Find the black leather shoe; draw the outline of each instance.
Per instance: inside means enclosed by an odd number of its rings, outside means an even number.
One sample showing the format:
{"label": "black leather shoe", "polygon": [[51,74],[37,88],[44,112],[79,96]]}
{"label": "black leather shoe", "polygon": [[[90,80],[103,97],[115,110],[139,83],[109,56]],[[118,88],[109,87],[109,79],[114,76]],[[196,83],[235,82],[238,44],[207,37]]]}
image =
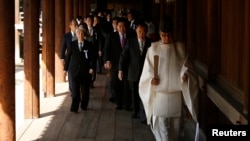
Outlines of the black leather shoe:
{"label": "black leather shoe", "polygon": [[132,118],[135,119],[137,119],[138,118],[137,114],[132,114]]}
{"label": "black leather shoe", "polygon": [[147,121],[146,120],[142,120],[141,123],[145,125],[147,125]]}
{"label": "black leather shoe", "polygon": [[115,103],[115,98],[111,97],[110,99],[109,97],[109,101],[113,103]]}
{"label": "black leather shoe", "polygon": [[122,110],[123,109],[122,106],[118,106],[114,109],[118,110]]}
{"label": "black leather shoe", "polygon": [[86,108],[80,108],[84,111],[86,111],[88,109]]}
{"label": "black leather shoe", "polygon": [[71,112],[78,113],[78,110],[72,109],[70,109]]}
{"label": "black leather shoe", "polygon": [[130,107],[126,107],[126,111],[132,111],[134,109]]}

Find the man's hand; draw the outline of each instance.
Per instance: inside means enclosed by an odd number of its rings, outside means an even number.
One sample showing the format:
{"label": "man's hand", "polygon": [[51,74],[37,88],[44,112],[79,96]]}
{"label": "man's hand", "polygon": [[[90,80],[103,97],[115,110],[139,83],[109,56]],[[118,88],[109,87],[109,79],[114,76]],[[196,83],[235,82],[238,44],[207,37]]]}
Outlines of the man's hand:
{"label": "man's hand", "polygon": [[90,69],[89,72],[89,74],[93,74],[94,73],[93,69]]}
{"label": "man's hand", "polygon": [[154,78],[151,80],[151,84],[154,85],[158,85],[160,82],[159,78]]}
{"label": "man's hand", "polygon": [[98,51],[99,56],[101,57],[102,55],[102,51]]}
{"label": "man's hand", "polygon": [[122,82],[123,76],[123,71],[119,71],[118,74],[119,81],[120,79]]}
{"label": "man's hand", "polygon": [[65,60],[63,59],[61,59],[62,64],[64,65],[65,64]]}
{"label": "man's hand", "polygon": [[67,74],[67,71],[64,71],[64,76],[68,75]]}
{"label": "man's hand", "polygon": [[182,82],[186,82],[188,79],[188,77],[186,73],[184,73],[182,77]]}

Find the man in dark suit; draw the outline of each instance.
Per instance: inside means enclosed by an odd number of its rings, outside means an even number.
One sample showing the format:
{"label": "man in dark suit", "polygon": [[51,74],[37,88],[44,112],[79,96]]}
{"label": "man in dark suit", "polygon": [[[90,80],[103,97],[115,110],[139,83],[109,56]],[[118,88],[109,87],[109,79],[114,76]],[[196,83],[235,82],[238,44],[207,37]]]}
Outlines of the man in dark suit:
{"label": "man in dark suit", "polygon": [[74,112],[78,112],[79,105],[81,102],[81,109],[83,110],[87,110],[88,103],[89,99],[89,88],[91,76],[92,73],[93,75],[93,63],[94,65],[93,58],[92,43],[86,40],[84,40],[84,37],[86,33],[85,29],[81,26],[76,30],[78,40],[72,42],[71,46],[67,51],[64,68],[65,72],[68,71],[70,78],[71,76],[72,86],[72,95],[71,93],[72,98],[72,102],[71,106],[70,111]]}
{"label": "man in dark suit", "polygon": [[136,34],[135,30],[137,25],[138,20],[135,16],[135,11],[131,10],[133,11],[128,12],[127,15],[127,19],[129,23],[129,32],[134,36],[136,36]]}
{"label": "man in dark suit", "polygon": [[[106,45],[111,43],[109,43],[110,41],[108,40],[112,37],[109,37],[115,33],[113,32],[117,32],[117,23],[119,19],[119,17],[114,17],[112,20],[112,24],[113,30],[108,33],[105,38],[104,50],[103,50],[105,54],[105,46],[108,46]],[[109,79],[108,86],[109,95],[108,96],[109,101],[115,103],[115,97],[114,93],[115,94],[114,90],[114,86],[112,86],[112,82],[111,79]],[[108,69],[107,75],[108,77],[110,73]],[[104,61],[104,68],[106,68],[106,64]]]}
{"label": "man in dark suit", "polygon": [[93,69],[94,71],[91,81],[90,87],[94,88],[94,83],[96,79],[97,62],[99,55],[99,51],[102,50],[102,44],[101,44],[103,39],[101,31],[99,27],[98,26],[98,22],[94,27],[93,24],[93,16],[89,16],[91,15],[87,16],[86,21],[87,25],[87,29],[86,40],[90,41],[93,45],[94,61],[96,62]]}
{"label": "man in dark suit", "polygon": [[[71,19],[69,23],[69,25],[70,31],[68,32],[63,36],[62,45],[60,58],[61,58],[63,64],[65,63],[65,59],[67,50],[70,48],[72,41],[78,40],[77,39],[76,35],[77,21],[75,19]],[[72,90],[70,77],[68,73],[69,90],[71,91]]]}
{"label": "man in dark suit", "polygon": [[75,40],[77,40],[76,34],[77,22],[75,19],[71,19],[69,23],[69,25],[70,31],[65,34],[63,38],[61,52],[61,56],[59,57],[63,60],[61,61],[64,61],[66,54],[67,49],[71,46],[71,42]]}
{"label": "man in dark suit", "polygon": [[129,36],[126,31],[126,20],[124,19],[119,19],[117,22],[117,32],[114,32],[109,35],[106,42],[105,46],[104,55],[105,67],[110,70],[110,84],[112,85],[111,94],[114,98],[117,105],[116,110],[121,110],[125,105],[126,110],[130,110],[131,102],[130,98],[131,98],[129,89],[128,80],[127,82],[125,78],[123,82],[118,79],[118,67],[120,56],[121,53],[125,46],[125,44]]}
{"label": "man in dark suit", "polygon": [[142,122],[145,122],[146,120],[143,107],[141,104],[139,96],[138,87],[140,76],[141,75],[144,62],[147,50],[151,45],[151,43],[150,39],[146,37],[147,31],[147,25],[144,23],[139,23],[136,27],[136,32],[137,36],[128,40],[125,48],[121,54],[119,64],[119,72],[118,76],[121,81],[123,79],[124,71],[128,69],[128,78],[130,86],[131,92],[132,90],[133,108],[133,113],[132,118],[137,118],[140,111],[140,117]]}

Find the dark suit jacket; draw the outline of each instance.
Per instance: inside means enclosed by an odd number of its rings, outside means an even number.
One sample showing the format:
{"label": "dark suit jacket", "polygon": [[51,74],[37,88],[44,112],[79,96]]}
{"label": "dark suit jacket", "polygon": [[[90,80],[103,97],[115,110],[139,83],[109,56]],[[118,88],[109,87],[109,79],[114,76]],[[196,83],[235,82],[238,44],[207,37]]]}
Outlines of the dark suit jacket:
{"label": "dark suit jacket", "polygon": [[[93,68],[94,63],[93,58],[92,43],[88,42],[90,41],[84,40],[83,52],[82,50],[80,53],[78,42],[78,40],[74,41],[73,41],[70,48],[67,51],[64,68],[65,71],[69,71],[70,75],[71,73],[72,78],[76,77],[79,73],[86,74],[84,75],[90,74],[88,73],[90,68]],[[85,51],[87,51],[87,54],[88,58],[86,58],[84,50]]]}
{"label": "dark suit jacket", "polygon": [[[123,49],[120,42],[120,37],[118,32],[114,32],[112,33],[107,37],[107,41],[105,45],[104,54],[104,59],[105,63],[107,61],[111,61],[112,67],[111,71],[112,70],[114,71],[118,71],[118,70],[120,55]],[[126,35],[126,42],[130,37],[130,36],[127,32]]]}
{"label": "dark suit jacket", "polygon": [[96,26],[92,27],[93,29],[93,36],[90,36],[90,34],[88,28],[87,29],[86,36],[86,40],[87,40],[93,43],[94,53],[95,57],[99,56],[98,55],[98,51],[102,51],[103,49],[103,45],[102,43],[104,39],[103,39],[101,31],[99,27],[100,26]]}
{"label": "dark suit jacket", "polygon": [[151,42],[149,38],[146,38],[142,54],[141,53],[139,46],[139,42],[137,37],[134,37],[128,40],[125,48],[121,54],[119,64],[119,70],[123,70],[121,71],[127,70],[126,66],[127,67],[128,66],[128,80],[131,81],[138,81],[140,77],[142,71],[145,58],[147,50],[151,45]]}
{"label": "dark suit jacket", "polygon": [[71,46],[72,38],[72,34],[73,33],[69,32],[65,34],[62,41],[62,45],[60,58],[63,59],[65,59],[66,55],[66,50]]}

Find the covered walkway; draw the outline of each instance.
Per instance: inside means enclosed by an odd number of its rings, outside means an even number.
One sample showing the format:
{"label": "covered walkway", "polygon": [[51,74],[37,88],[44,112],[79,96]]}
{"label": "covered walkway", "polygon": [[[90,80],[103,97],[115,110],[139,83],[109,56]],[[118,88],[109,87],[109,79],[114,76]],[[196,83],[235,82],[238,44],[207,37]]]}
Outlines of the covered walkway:
{"label": "covered walkway", "polygon": [[[107,79],[105,75],[98,76],[97,87],[91,91],[91,100],[89,110],[75,115],[69,112],[70,97],[67,91],[68,86],[63,71],[63,65],[59,56],[61,49],[62,36],[69,30],[68,25],[68,20],[81,14],[84,18],[94,7],[100,10],[108,8],[120,8],[125,5],[129,8],[136,8],[146,16],[152,18],[155,28],[159,28],[160,17],[166,14],[171,16],[174,21],[174,39],[184,43],[186,51],[194,62],[199,78],[200,91],[199,96],[199,121],[201,129],[207,132],[210,125],[216,124],[249,125],[250,77],[250,27],[250,0],[244,0],[237,1],[231,0],[120,0],[23,0],[0,0],[0,17],[4,17],[0,22],[0,89],[1,93],[0,100],[0,141],[8,141],[21,140],[25,141],[36,140],[100,140],[132,140],[152,140],[153,138],[149,128],[132,119],[129,112],[115,110],[113,105],[106,100],[107,93],[106,86]],[[19,50],[24,52],[23,61],[25,62],[24,66],[15,69]],[[185,130],[184,139],[188,141],[187,135],[193,136],[191,120]],[[20,32],[18,26],[19,22],[23,24],[23,43],[18,43]],[[25,17],[21,22],[18,18],[20,8],[19,4],[23,6],[23,13]],[[14,77],[16,73],[21,74],[21,79]],[[42,44],[42,53],[39,51]],[[38,39],[42,34],[42,40]]]}
{"label": "covered walkway", "polygon": [[[68,82],[56,83],[56,92],[55,97],[50,97],[46,98],[42,97],[40,99],[40,118],[34,119],[25,119],[24,122],[19,120],[24,116],[21,111],[23,111],[22,106],[23,103],[16,103],[18,104],[16,108],[19,112],[17,110],[17,129],[16,140],[19,141],[65,141],[154,141],[154,138],[149,126],[141,123],[138,119],[131,119],[131,112],[124,110],[115,110],[115,105],[108,101],[107,94],[107,84],[108,78],[105,73],[97,76],[97,81],[95,84],[96,88],[91,89],[90,100],[89,106],[87,111],[80,111],[76,114],[69,111],[71,100],[68,90]],[[23,68],[19,65],[16,69],[16,90],[18,94],[16,99],[22,98],[23,86]],[[185,127],[183,141],[193,141],[194,135],[194,124],[191,120],[185,119]],[[205,141],[204,135],[201,133],[201,141]]]}

